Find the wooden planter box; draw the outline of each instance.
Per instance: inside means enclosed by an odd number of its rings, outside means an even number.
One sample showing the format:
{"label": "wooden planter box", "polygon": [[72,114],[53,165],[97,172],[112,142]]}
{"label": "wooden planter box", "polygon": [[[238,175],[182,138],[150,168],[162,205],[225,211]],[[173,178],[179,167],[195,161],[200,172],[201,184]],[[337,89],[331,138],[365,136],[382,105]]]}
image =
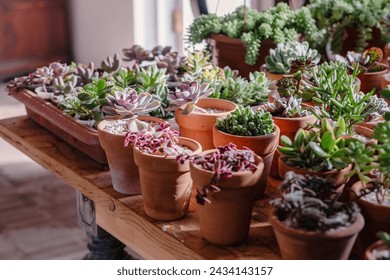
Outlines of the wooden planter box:
{"label": "wooden planter box", "polygon": [[83,124],[79,123],[72,117],[63,112],[53,104],[43,99],[39,98],[36,94],[29,90],[23,89],[25,90],[10,90],[10,95],[26,105],[27,116],[69,144],[87,155],[96,161],[105,164],[107,163],[106,155],[100,144],[97,132],[98,131]]}

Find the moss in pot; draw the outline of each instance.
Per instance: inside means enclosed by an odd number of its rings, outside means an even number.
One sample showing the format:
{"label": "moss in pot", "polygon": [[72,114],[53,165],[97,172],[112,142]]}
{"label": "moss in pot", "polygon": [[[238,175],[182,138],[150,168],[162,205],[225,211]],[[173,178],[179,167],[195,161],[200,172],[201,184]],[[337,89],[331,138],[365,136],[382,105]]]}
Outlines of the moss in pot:
{"label": "moss in pot", "polygon": [[275,199],[270,202],[275,208],[270,215],[269,221],[274,229],[281,253],[283,259],[298,259],[302,260],[315,259],[348,259],[350,252],[359,232],[364,227],[364,220],[357,205],[354,202],[342,203],[337,200],[339,194],[335,190],[334,182],[332,178],[324,178],[316,176],[295,174],[294,172],[288,172],[280,188],[282,194],[280,198]]}

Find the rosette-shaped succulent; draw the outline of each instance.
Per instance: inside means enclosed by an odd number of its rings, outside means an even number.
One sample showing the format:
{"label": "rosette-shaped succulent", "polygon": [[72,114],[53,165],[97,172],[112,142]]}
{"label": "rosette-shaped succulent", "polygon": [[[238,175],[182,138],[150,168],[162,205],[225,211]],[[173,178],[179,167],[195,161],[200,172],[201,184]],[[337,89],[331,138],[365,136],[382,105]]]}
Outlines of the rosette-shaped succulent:
{"label": "rosette-shaped succulent", "polygon": [[144,48],[139,45],[133,45],[132,47],[128,48],[124,48],[122,51],[124,56],[126,56],[122,59],[125,61],[135,62],[137,64],[141,64],[143,60],[148,60],[152,59],[152,58],[149,51],[145,50]]}
{"label": "rosette-shaped succulent", "polygon": [[82,65],[83,64],[78,64],[74,71],[74,75],[77,77],[78,83],[78,84],[83,85],[91,82],[93,77],[98,77],[98,73],[99,72],[95,71],[95,67],[93,62],[90,62],[88,66]]}
{"label": "rosette-shaped succulent", "polygon": [[274,102],[268,102],[264,105],[260,107],[265,109],[273,115],[273,116],[290,118],[299,117],[305,116],[310,114],[310,113],[306,108],[302,107],[302,100],[301,98],[297,98],[293,96],[291,96],[287,98],[283,98],[285,97],[275,99]]}
{"label": "rosette-shaped succulent", "polygon": [[121,67],[121,63],[118,54],[115,54],[114,57],[108,57],[104,60],[103,60],[101,64],[101,68],[108,73],[116,73]]}
{"label": "rosette-shaped succulent", "polygon": [[380,63],[383,57],[383,51],[379,48],[374,47],[367,49],[362,53],[355,52],[350,50],[345,57],[339,56],[341,55],[336,55],[336,60],[342,63],[352,72],[356,66],[359,68],[360,72],[377,72],[386,69],[386,65]]}
{"label": "rosette-shaped succulent", "polygon": [[154,47],[151,51],[151,52],[153,56],[153,57],[158,56],[165,56],[171,52],[171,46],[164,46],[166,47],[161,46],[158,46]]}
{"label": "rosette-shaped succulent", "polygon": [[130,118],[135,115],[142,114],[146,114],[157,109],[160,105],[159,101],[153,98],[153,96],[146,92],[139,94],[133,89],[127,88],[122,91],[115,91],[114,95],[110,95],[106,97],[107,101],[109,105],[102,108],[102,111],[108,115],[117,117],[118,118]]}
{"label": "rosette-shaped succulent", "polygon": [[176,87],[175,91],[168,94],[168,98],[170,105],[169,110],[174,110],[185,105],[183,113],[186,114],[190,114],[194,109],[197,102],[199,98],[203,96],[207,96],[213,93],[214,89],[209,88],[209,84],[206,83],[200,84],[196,81],[192,81],[190,82],[185,82]]}
{"label": "rosette-shaped succulent", "polygon": [[168,81],[172,82],[176,82],[180,79],[177,76],[177,75],[179,68],[186,64],[187,60],[188,59],[184,56],[179,56],[177,52],[173,52],[169,53],[164,56],[160,55],[161,56],[156,56],[155,59],[157,63],[158,68],[165,68],[167,69],[167,73],[169,76]]}

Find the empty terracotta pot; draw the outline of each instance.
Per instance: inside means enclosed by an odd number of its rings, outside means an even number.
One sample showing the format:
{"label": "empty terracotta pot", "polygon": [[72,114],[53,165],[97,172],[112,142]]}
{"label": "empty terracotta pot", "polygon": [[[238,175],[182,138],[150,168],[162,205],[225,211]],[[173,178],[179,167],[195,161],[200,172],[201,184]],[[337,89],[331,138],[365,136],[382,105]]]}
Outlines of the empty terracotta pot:
{"label": "empty terracotta pot", "polygon": [[[168,221],[178,219],[185,216],[187,213],[192,187],[192,181],[190,173],[190,165],[188,160],[181,164],[176,162],[176,156],[169,156],[153,155],[141,152],[138,148],[134,148],[134,160],[139,169],[140,182],[143,200],[144,210],[147,215],[152,218],[157,220]],[[202,149],[199,143],[191,139],[180,137],[179,144],[193,150],[192,155],[200,153]]]}
{"label": "empty terracotta pot", "polygon": [[[100,143],[106,154],[110,171],[113,188],[118,192],[123,194],[136,195],[140,194],[141,192],[139,181],[139,176],[138,169],[134,162],[133,152],[133,148],[129,146],[125,149],[124,145],[125,135],[117,135],[104,131],[104,128],[110,120],[102,120],[98,126],[98,134]],[[144,116],[138,116],[138,120],[149,122],[164,123],[165,121],[156,117]]]}
{"label": "empty terracotta pot", "polygon": [[346,260],[349,256],[358,234],[362,229],[364,225],[364,217],[359,213],[354,223],[347,227],[337,230],[325,232],[312,232],[290,228],[280,221],[278,220],[275,209],[270,214],[269,220],[274,230],[281,254],[282,258],[286,260]]}
{"label": "empty terracotta pot", "polygon": [[[199,218],[200,230],[203,237],[211,243],[221,245],[232,245],[244,241],[249,233],[254,197],[255,186],[260,179],[264,167],[264,163],[260,157],[256,156],[255,158],[257,169],[254,173],[250,171],[234,172],[232,177],[221,179],[217,186],[222,190],[218,192],[209,192],[206,197],[212,202],[197,206],[197,211]],[[191,164],[191,174],[195,187],[202,192],[202,186],[209,184],[214,172],[203,169],[195,164]],[[207,150],[203,154],[215,152],[217,150]]]}
{"label": "empty terracotta pot", "polygon": [[213,141],[215,147],[222,146],[232,143],[236,144],[237,148],[241,150],[244,146],[250,149],[255,152],[254,153],[262,158],[264,162],[264,170],[261,178],[257,184],[255,190],[255,199],[261,198],[264,193],[265,189],[267,185],[268,179],[273,157],[278,144],[280,132],[279,127],[275,124],[275,129],[273,133],[267,135],[257,136],[242,136],[229,134],[221,131],[214,124],[213,131]]}
{"label": "empty terracotta pot", "polygon": [[201,144],[203,150],[214,149],[212,137],[212,128],[216,122],[216,118],[224,118],[238,107],[235,103],[226,100],[213,98],[204,98],[199,100],[196,105],[197,106],[203,109],[213,108],[214,109],[224,110],[224,112],[212,114],[208,113],[194,112],[189,115],[182,115],[183,109],[178,108],[175,112],[175,117],[176,121],[180,128],[180,134],[181,136],[193,139],[197,141]]}

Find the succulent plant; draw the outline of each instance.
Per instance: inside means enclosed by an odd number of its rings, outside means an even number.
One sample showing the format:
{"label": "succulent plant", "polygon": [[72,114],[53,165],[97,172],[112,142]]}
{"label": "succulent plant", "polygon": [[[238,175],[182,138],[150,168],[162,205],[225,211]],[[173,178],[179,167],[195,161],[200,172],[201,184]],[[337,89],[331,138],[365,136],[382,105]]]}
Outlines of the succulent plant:
{"label": "succulent plant", "polygon": [[217,128],[223,132],[235,135],[248,136],[254,136],[265,135],[270,134],[274,132],[274,123],[272,117],[270,113],[263,110],[259,110],[255,112],[249,107],[244,108],[243,106],[239,106],[236,110],[229,114],[226,118],[222,119],[217,119]]}
{"label": "succulent plant", "polygon": [[[386,101],[382,98],[377,97],[376,95],[371,95],[366,101],[367,106],[363,112],[362,111],[362,115],[366,117],[364,121],[375,121],[382,120],[383,117],[385,113],[390,111],[390,107]],[[364,94],[363,96],[362,94],[358,97],[363,98]]]}
{"label": "succulent plant", "polygon": [[177,52],[173,52],[169,53],[164,56],[156,56],[155,59],[157,63],[158,68],[166,68],[167,74],[169,75],[168,80],[168,81],[172,82],[176,82],[180,79],[177,75],[181,67],[186,64],[187,60],[188,59],[184,56],[180,56]]}
{"label": "succulent plant", "polygon": [[106,72],[110,74],[112,73],[116,73],[121,67],[121,63],[118,54],[115,54],[114,57],[110,57],[110,56],[103,60],[101,64],[101,68]]}
{"label": "succulent plant", "polygon": [[55,91],[56,94],[69,94],[76,88],[77,82],[77,77],[73,75],[73,76],[65,81],[63,77],[60,77],[54,78],[53,82],[53,86],[56,90]]}
{"label": "succulent plant", "polygon": [[153,96],[148,93],[144,93],[138,94],[135,90],[130,88],[127,88],[122,91],[115,91],[113,95],[108,95],[106,98],[108,105],[107,106],[103,106],[102,111],[108,115],[112,116],[116,116],[118,118],[130,118],[138,114],[146,114],[157,109],[160,105],[159,101],[154,99]]}
{"label": "succulent plant", "polygon": [[185,160],[190,160],[193,164],[197,165],[206,170],[213,171],[214,174],[209,184],[202,186],[202,190],[197,189],[196,201],[203,206],[205,202],[210,203],[210,201],[207,197],[207,194],[211,191],[217,192],[221,190],[218,186],[220,180],[224,178],[230,178],[234,172],[247,171],[255,172],[258,169],[255,163],[254,152],[245,148],[241,150],[238,150],[236,145],[232,143],[225,146],[221,146],[217,147],[217,151],[203,155],[190,156],[186,155],[177,155],[176,161],[183,164]]}
{"label": "succulent plant", "polygon": [[124,48],[122,51],[124,56],[123,60],[125,61],[129,61],[137,64],[141,64],[144,60],[151,60],[152,58],[149,51],[145,50],[144,48],[139,45],[133,45],[132,47],[128,48]]}
{"label": "succulent plant", "polygon": [[382,241],[385,246],[385,248],[379,249],[379,248],[372,251],[373,258],[371,259],[380,260],[390,260],[390,234],[386,232],[382,231],[381,231],[377,233],[377,237]]}
{"label": "succulent plant", "polygon": [[273,102],[269,102],[269,100],[266,104],[259,106],[262,108],[271,113],[272,115],[273,116],[289,118],[293,118],[305,116],[309,115],[311,113],[304,107],[302,107],[302,103],[301,105],[302,100],[301,98],[297,98],[293,96],[288,97],[290,98],[276,98]]}
{"label": "succulent plant", "polygon": [[151,55],[152,53],[153,57],[160,56],[165,56],[170,53],[171,53],[171,48],[173,47],[169,46],[165,46],[165,47],[158,45],[160,46],[155,46],[151,51]]}
{"label": "succulent plant", "polygon": [[212,69],[213,67],[212,63],[211,62],[211,56],[209,52],[207,51],[197,51],[188,53],[187,60],[186,64],[182,65],[182,67],[183,71],[196,78],[200,77],[203,71]]}
{"label": "succulent plant", "polygon": [[346,146],[346,140],[341,137],[345,132],[346,127],[343,119],[339,118],[337,122],[326,119],[322,119],[319,130],[307,130],[299,129],[295,135],[293,140],[284,135],[281,136],[281,142],[283,146],[279,146],[278,150],[287,164],[294,167],[310,170],[319,171],[328,171],[334,169],[343,169],[349,164],[351,160],[343,161],[340,158],[344,152],[343,150]]}
{"label": "succulent plant", "polygon": [[351,225],[355,221],[360,210],[357,205],[353,202],[342,203],[337,200],[338,195],[334,189],[334,181],[330,178],[325,179],[320,177],[308,175],[300,175],[293,172],[287,172],[283,181],[280,187],[282,196],[273,200],[269,203],[275,207],[277,218],[287,226],[295,229],[299,229],[307,231],[324,232],[337,229]]}
{"label": "succulent plant", "polygon": [[376,47],[371,48],[367,49],[362,53],[358,53],[353,51],[349,51],[345,57],[339,56],[341,55],[336,55],[336,60],[342,63],[352,72],[357,66],[360,73],[369,72],[377,72],[382,71],[388,67],[385,65],[380,63],[383,57],[383,53],[381,49]]}
{"label": "succulent plant", "polygon": [[286,74],[290,73],[291,65],[293,61],[297,60],[301,61],[305,61],[305,65],[311,66],[315,66],[319,62],[319,58],[318,51],[310,48],[307,42],[301,43],[297,41],[295,42],[279,43],[275,49],[270,49],[270,54],[266,58],[266,69],[271,72],[281,74]]}
{"label": "succulent plant", "polygon": [[184,111],[182,111],[187,113],[185,114],[189,114],[195,109],[197,101],[202,97],[210,95],[214,91],[207,83],[199,84],[198,81],[194,81],[190,82],[185,82],[176,87],[174,93],[173,91],[168,94],[168,99],[170,104],[169,110],[174,110],[178,108],[184,107]]}
{"label": "succulent plant", "polygon": [[99,75],[94,66],[94,62],[90,62],[88,66],[87,66],[80,64],[77,65],[74,70],[74,74],[77,78],[77,83],[81,85],[82,86],[91,82],[93,78],[98,78],[98,74]]}

